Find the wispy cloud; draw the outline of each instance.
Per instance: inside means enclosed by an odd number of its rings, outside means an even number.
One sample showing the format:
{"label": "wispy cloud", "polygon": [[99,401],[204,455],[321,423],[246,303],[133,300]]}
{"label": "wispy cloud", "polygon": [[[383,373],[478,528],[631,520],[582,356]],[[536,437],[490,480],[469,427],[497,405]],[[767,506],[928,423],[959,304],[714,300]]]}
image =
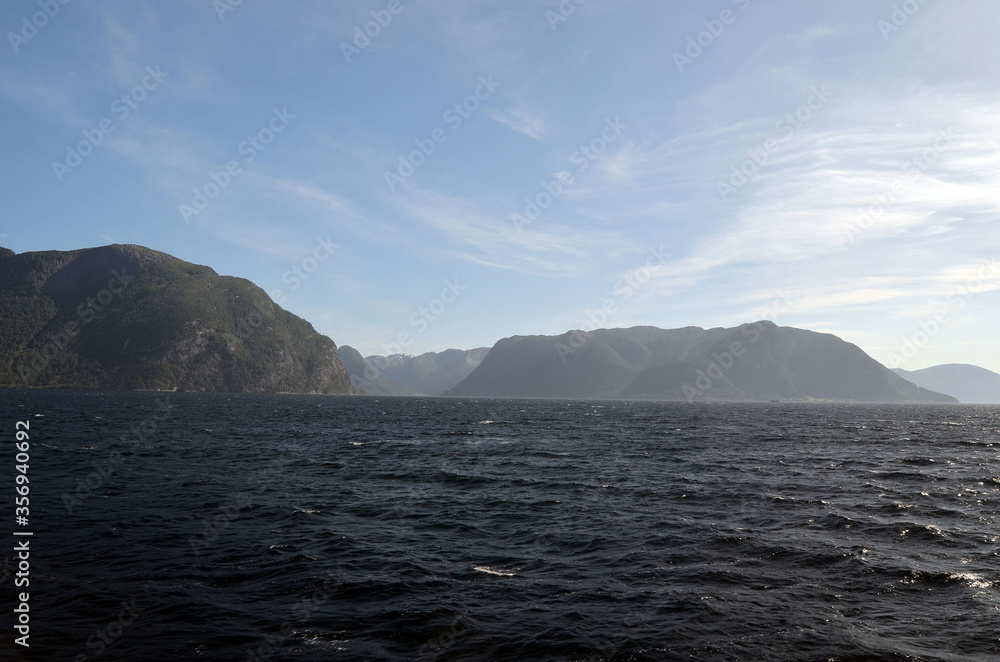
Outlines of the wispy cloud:
{"label": "wispy cloud", "polygon": [[539,140],[544,132],[542,118],[534,116],[523,110],[514,110],[507,112],[495,111],[491,111],[491,117],[516,132],[526,136],[535,140]]}
{"label": "wispy cloud", "polygon": [[[836,129],[802,130],[751,179],[731,206],[729,220],[699,241],[692,254],[657,275],[665,290],[674,290],[675,280],[688,285],[733,264],[809,261],[842,251],[856,250],[858,244],[884,245],[903,234],[963,232],[971,240],[975,234],[961,224],[1000,216],[1000,202],[994,194],[1000,184],[1000,105],[939,90],[933,105],[911,99],[877,110],[871,104],[851,109],[847,118],[854,124]],[[631,168],[642,180],[669,176],[676,168],[675,161],[671,158],[635,158]],[[909,124],[887,129],[862,120],[885,117],[916,107],[923,111],[918,118],[909,110]],[[940,137],[946,132],[953,137],[947,142]],[[870,209],[871,220],[862,217]],[[699,164],[687,160],[689,168]]]}
{"label": "wispy cloud", "polygon": [[434,229],[460,246],[454,254],[482,265],[500,269],[530,273],[578,274],[589,268],[590,257],[597,251],[631,244],[612,232],[586,231],[550,223],[547,229],[530,229],[518,231],[506,216],[506,211],[485,211],[477,202],[461,196],[424,191],[415,187],[409,187],[405,201],[396,203],[400,212]]}
{"label": "wispy cloud", "polygon": [[[6,207],[11,218],[37,224],[37,232],[7,236],[14,250],[42,249],[53,235],[73,245],[144,240],[262,282],[272,282],[322,234],[344,247],[296,297],[301,310],[325,311],[335,299],[339,309],[323,316],[337,342],[356,342],[372,329],[391,330],[400,315],[427,298],[414,274],[460,273],[496,289],[464,298],[453,319],[477,337],[510,327],[509,317],[569,324],[662,246],[668,256],[621,307],[614,324],[711,324],[743,321],[778,291],[793,290],[796,304],[787,319],[885,346],[962,282],[981,260],[1000,254],[1000,104],[996,100],[1000,6],[987,0],[968,0],[959,6],[931,2],[887,41],[876,26],[891,4],[848,0],[788,10],[787,3],[755,3],[679,75],[670,56],[718,14],[697,3],[643,3],[630,0],[524,3],[483,0],[464,3],[407,2],[349,64],[340,51],[385,3],[240,4],[220,22],[210,2],[69,6],[19,56],[0,63],[0,114],[9,130]],[[64,183],[55,181],[48,164],[109,112],[109,103],[139,83],[148,64],[169,75]],[[264,128],[271,106],[286,104],[298,117],[290,130],[275,137],[191,224],[177,211],[230,160],[243,158],[236,146]],[[1000,322],[993,280],[947,333],[969,333],[956,343],[971,347]],[[486,74],[502,85],[457,127],[441,119]],[[545,285],[518,297],[513,309],[460,318],[461,311],[529,282]],[[416,171],[390,196],[384,174],[420,146]],[[598,140],[606,119],[619,116],[628,129],[606,146]],[[534,200],[544,212],[519,230],[510,214],[525,214]],[[724,196],[719,188],[742,168],[746,178]],[[833,95],[818,107],[809,98],[823,84]],[[746,166],[748,157],[772,143],[764,163]],[[447,126],[447,139],[427,147],[433,129]],[[8,25],[17,25],[22,11],[7,6]],[[553,30],[545,11],[566,13]],[[940,131],[951,131],[955,140],[939,146]],[[551,181],[569,182],[556,194]]]}
{"label": "wispy cloud", "polygon": [[346,214],[350,212],[350,206],[348,202],[336,195],[318,188],[282,179],[276,179],[274,182],[277,187],[293,194],[306,201],[317,203],[329,211],[341,214]]}

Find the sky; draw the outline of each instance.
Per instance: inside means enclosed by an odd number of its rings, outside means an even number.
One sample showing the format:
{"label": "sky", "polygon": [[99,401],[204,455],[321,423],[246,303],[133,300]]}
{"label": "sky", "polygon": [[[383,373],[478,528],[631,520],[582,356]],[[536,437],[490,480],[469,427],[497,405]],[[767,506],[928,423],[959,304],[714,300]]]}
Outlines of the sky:
{"label": "sky", "polygon": [[839,335],[889,367],[917,369],[943,363],[972,363],[1000,372],[1000,39],[1000,4],[992,0],[840,0],[834,3],[793,0],[440,0],[216,0],[132,1],[10,0],[0,5],[0,131],[2,137],[0,244],[18,252],[136,243],[252,281],[324,334],[367,355],[491,346],[502,337],[641,325],[665,328],[735,326],[759,319]]}

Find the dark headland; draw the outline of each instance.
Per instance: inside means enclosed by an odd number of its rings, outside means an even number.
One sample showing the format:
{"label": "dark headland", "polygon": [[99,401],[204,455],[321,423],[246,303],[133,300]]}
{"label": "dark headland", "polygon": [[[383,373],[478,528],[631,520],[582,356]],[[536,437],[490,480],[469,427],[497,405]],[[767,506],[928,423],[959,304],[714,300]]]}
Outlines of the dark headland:
{"label": "dark headland", "polygon": [[95,248],[15,254],[8,249],[0,249],[0,386],[121,390],[174,390],[204,392],[269,392],[346,394],[354,392],[332,339],[316,332],[310,323],[276,306],[264,291],[246,279],[218,275],[210,267],[189,263],[167,254],[135,245],[112,245]]}

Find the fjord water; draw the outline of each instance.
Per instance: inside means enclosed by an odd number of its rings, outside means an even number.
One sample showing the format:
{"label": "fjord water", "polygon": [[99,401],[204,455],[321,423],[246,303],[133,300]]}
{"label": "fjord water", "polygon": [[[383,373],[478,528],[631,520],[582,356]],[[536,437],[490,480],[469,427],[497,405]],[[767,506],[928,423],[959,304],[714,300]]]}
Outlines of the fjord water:
{"label": "fjord water", "polygon": [[[1000,407],[670,403],[3,391],[0,402],[10,442],[16,420],[31,420],[31,656],[13,647],[12,578],[5,574],[2,659],[73,660],[839,660],[996,660],[1000,654],[1000,564],[997,529],[1000,500]],[[4,485],[12,486],[14,454],[8,451]]]}

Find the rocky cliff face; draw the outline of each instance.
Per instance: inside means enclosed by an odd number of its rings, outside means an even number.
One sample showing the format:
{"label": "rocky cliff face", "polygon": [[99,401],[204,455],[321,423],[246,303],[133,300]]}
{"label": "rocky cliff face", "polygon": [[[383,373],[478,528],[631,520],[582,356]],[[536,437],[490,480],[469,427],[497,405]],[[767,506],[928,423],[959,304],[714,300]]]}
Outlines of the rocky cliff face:
{"label": "rocky cliff face", "polygon": [[0,251],[0,386],[83,388],[130,390],[141,389],[235,392],[350,393],[354,392],[332,340],[317,333],[309,323],[278,307],[261,289],[244,279],[220,276],[209,267],[188,263],[167,254],[135,245],[114,245],[88,249],[15,254],[7,249]]}

